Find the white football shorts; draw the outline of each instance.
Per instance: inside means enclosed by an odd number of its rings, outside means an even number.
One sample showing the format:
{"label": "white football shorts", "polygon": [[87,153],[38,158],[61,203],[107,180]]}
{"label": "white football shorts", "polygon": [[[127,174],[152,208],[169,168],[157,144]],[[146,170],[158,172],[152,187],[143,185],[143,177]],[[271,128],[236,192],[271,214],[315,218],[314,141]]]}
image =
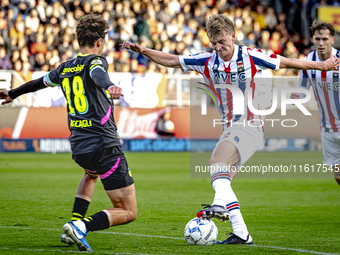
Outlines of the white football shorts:
{"label": "white football shorts", "polygon": [[218,142],[216,143],[215,148],[212,154],[213,155],[216,149],[220,143],[227,141],[232,143],[237,149],[240,155],[240,161],[235,165],[239,168],[258,150],[263,149],[264,140],[263,142],[264,133],[261,127],[239,127],[235,126],[231,127],[225,129]]}
{"label": "white football shorts", "polygon": [[323,149],[324,162],[322,162],[328,166],[333,166],[337,164],[340,164],[340,132],[331,133],[327,132],[325,132],[322,128],[321,134],[321,138]]}

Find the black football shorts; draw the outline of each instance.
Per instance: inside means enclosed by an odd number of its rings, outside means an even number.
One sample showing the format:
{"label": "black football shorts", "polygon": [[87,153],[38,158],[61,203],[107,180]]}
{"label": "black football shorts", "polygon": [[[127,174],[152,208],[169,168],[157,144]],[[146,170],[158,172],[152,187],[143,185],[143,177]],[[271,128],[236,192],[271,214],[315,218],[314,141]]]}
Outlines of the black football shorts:
{"label": "black football shorts", "polygon": [[98,151],[82,154],[72,155],[73,160],[79,165],[85,169],[90,175],[98,175],[101,180],[106,191],[118,189],[132,185],[134,182],[121,146],[115,146]]}

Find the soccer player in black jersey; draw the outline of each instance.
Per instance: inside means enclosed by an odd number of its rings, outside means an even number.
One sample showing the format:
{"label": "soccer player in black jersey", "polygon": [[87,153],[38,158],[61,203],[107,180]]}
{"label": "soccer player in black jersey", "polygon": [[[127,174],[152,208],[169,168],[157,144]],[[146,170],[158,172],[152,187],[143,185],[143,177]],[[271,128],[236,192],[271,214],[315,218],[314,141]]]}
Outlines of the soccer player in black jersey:
{"label": "soccer player in black jersey", "polygon": [[[112,99],[118,99],[122,94],[122,90],[110,81],[107,71],[108,65],[106,59],[100,56],[103,50],[105,39],[109,25],[102,17],[91,14],[85,16],[80,20],[76,30],[81,52],[75,58],[62,64],[55,70],[50,72],[43,77],[26,83],[16,89],[0,91],[0,98],[5,100],[2,104],[10,103],[17,97],[23,94],[36,91],[48,87],[61,86],[67,102],[69,128],[71,132],[69,139],[72,151],[72,158],[86,171],[78,187],[75,200],[72,220],[64,225],[63,230],[62,240],[70,244],[76,243],[79,250],[92,251],[85,238],[88,232],[105,229],[115,225],[124,224],[135,220],[137,213],[134,182],[130,172],[124,155],[121,148],[113,115],[113,104]],[[91,199],[98,176],[101,180],[106,191],[114,207],[99,212],[89,217],[84,218]]]}

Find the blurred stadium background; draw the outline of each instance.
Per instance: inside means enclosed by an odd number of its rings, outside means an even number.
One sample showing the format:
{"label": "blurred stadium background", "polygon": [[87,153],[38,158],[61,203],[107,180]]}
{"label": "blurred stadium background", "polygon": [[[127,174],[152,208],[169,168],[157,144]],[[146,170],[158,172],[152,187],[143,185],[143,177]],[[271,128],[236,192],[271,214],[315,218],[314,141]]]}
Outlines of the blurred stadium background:
{"label": "blurred stadium background", "polygon": [[[124,150],[135,151],[179,151],[204,150],[211,151],[221,132],[221,127],[207,134],[204,128],[204,123],[195,126],[195,133],[190,131],[190,111],[200,104],[192,99],[197,97],[199,92],[190,90],[190,79],[200,75],[193,72],[184,74],[180,69],[169,69],[158,66],[142,55],[119,49],[119,43],[129,40],[154,49],[174,54],[191,54],[211,50],[204,26],[210,15],[220,13],[225,14],[235,22],[237,43],[253,48],[261,48],[268,54],[275,53],[291,58],[301,58],[313,49],[309,27],[312,21],[317,18],[330,22],[340,32],[340,14],[339,1],[309,0],[282,0],[264,1],[244,0],[240,1],[210,0],[201,1],[167,0],[102,1],[98,0],[80,1],[16,0],[18,1],[1,0],[0,15],[0,89],[16,88],[25,82],[43,75],[65,61],[74,58],[78,51],[78,44],[75,37],[75,30],[78,19],[87,13],[92,12],[102,15],[111,25],[103,55],[108,59],[110,77],[115,84],[122,87],[125,97],[115,102],[115,117]],[[32,151],[39,152],[69,152],[66,102],[59,88],[49,88],[17,98],[11,105],[0,106],[0,152]],[[286,150],[321,150],[319,120],[316,103],[314,99],[304,106],[313,113],[310,117],[304,116],[296,107],[292,106],[286,119],[298,119],[299,123],[298,128],[288,129],[278,125],[273,128],[266,127],[264,151]],[[284,69],[277,72],[265,72],[269,84],[263,84],[263,92],[271,96],[272,87],[294,87],[298,78],[298,71]],[[282,119],[279,109],[270,117],[273,119]],[[335,48],[339,47],[340,41],[337,32]],[[271,101],[263,103],[262,108],[271,106]],[[211,112],[215,118],[219,118],[217,110]],[[279,82],[271,83],[275,78],[280,78]],[[213,102],[208,105],[213,109]]]}

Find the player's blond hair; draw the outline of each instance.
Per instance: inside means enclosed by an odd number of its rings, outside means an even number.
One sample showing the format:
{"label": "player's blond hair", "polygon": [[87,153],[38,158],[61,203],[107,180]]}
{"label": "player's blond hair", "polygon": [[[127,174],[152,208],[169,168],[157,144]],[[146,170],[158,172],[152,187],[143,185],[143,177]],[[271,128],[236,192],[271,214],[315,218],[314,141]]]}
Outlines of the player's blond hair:
{"label": "player's blond hair", "polygon": [[209,19],[206,24],[206,29],[208,37],[211,37],[216,35],[224,31],[228,33],[226,34],[231,34],[235,33],[235,30],[233,22],[225,15],[223,14],[215,14],[211,16],[210,15]]}

